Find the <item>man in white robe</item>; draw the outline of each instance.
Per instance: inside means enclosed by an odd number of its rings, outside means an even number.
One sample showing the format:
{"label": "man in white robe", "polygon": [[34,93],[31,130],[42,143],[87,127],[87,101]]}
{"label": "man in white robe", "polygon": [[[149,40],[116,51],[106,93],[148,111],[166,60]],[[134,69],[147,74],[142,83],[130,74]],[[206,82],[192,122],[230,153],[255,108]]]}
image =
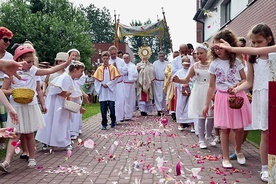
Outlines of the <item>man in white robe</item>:
{"label": "man in white robe", "polygon": [[153,63],[155,71],[155,76],[153,92],[154,92],[154,101],[156,109],[158,113],[158,114],[156,115],[161,116],[162,112],[167,110],[166,105],[166,100],[165,102],[166,96],[163,90],[165,75],[165,70],[168,64],[168,61],[165,61],[165,55],[163,51],[158,52],[158,56],[159,60],[157,60]]}
{"label": "man in white robe", "polygon": [[110,46],[108,52],[109,50],[110,57],[109,64],[114,65],[118,70],[121,76],[118,78],[116,87],[115,91],[116,99],[115,108],[116,120],[117,122],[120,121],[122,122],[124,118],[124,109],[122,108],[124,105],[124,99],[125,95],[124,90],[122,90],[124,86],[123,81],[123,77],[125,74],[126,76],[128,71],[125,62],[121,58],[117,57],[117,55],[118,49],[113,45],[114,46]]}
{"label": "man in white robe", "polygon": [[125,94],[124,109],[124,121],[128,121],[132,119],[134,111],[135,111],[136,103],[136,91],[135,86],[136,88],[136,83],[138,76],[138,72],[135,64],[130,61],[131,60],[129,54],[128,55],[127,53],[123,55],[123,58],[125,62],[128,69],[128,74],[123,77],[124,90],[123,90]]}
{"label": "man in white robe", "polygon": [[173,76],[178,70],[179,70],[183,68],[182,63],[182,56],[188,56],[188,57],[190,60],[191,65],[193,65],[194,61],[193,62],[193,57],[189,55],[188,54],[188,48],[187,44],[181,44],[179,47],[179,51],[180,55],[174,58],[171,62],[171,71]]}

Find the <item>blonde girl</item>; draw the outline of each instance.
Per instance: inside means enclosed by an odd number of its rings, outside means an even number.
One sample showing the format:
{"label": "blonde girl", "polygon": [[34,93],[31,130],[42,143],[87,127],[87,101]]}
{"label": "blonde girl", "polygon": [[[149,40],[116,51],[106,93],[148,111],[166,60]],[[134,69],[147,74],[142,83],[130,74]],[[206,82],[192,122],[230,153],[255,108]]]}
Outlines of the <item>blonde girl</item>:
{"label": "blonde girl", "polygon": [[[189,101],[188,113],[188,117],[198,119],[199,147],[202,149],[208,148],[207,147],[204,136],[206,124],[207,126],[206,137],[206,141],[212,146],[217,146],[212,137],[212,132],[214,125],[213,114],[209,113],[210,116],[206,117],[202,116],[202,112],[203,110],[209,83],[210,75],[208,71],[210,64],[207,59],[207,53],[209,49],[205,46],[201,44],[195,50],[197,54],[197,58],[199,59],[199,62],[194,63],[192,67],[189,70],[188,74],[184,78],[180,79],[176,76],[174,76],[173,81],[179,83],[188,84],[194,77],[194,83],[193,87]],[[211,106],[209,109],[211,110]]]}

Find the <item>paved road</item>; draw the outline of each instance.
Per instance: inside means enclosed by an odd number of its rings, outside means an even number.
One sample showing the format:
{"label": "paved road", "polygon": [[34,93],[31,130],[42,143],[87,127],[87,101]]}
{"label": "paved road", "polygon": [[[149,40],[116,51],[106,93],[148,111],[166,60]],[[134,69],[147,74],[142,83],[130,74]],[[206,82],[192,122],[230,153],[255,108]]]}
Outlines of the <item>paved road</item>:
{"label": "paved road", "polygon": [[[52,150],[47,152],[43,152],[41,143],[37,143],[37,150],[36,154],[38,165],[35,169],[28,169],[26,160],[20,160],[18,154],[14,157],[9,174],[0,174],[0,183],[10,184],[11,183],[38,183],[43,184],[49,183],[53,184],[58,183],[68,184],[69,183],[122,184],[185,183],[204,183],[208,184],[223,183],[256,183],[264,183],[259,180],[260,162],[258,150],[254,146],[247,142],[243,144],[244,153],[247,159],[246,165],[240,166],[236,161],[232,161],[234,169],[223,169],[221,165],[221,150],[219,145],[205,149],[200,149],[197,144],[198,140],[194,133],[190,133],[188,129],[184,131],[179,131],[175,122],[170,121],[168,126],[163,130],[159,128],[158,116],[152,116],[142,117],[138,115],[132,121],[119,123],[115,129],[100,130],[100,113],[85,121],[83,125],[83,134],[80,136],[81,140],[74,141],[72,153],[70,158],[68,158],[67,151],[61,148],[52,148]],[[181,170],[181,174],[176,177],[176,165],[180,162]],[[89,143],[90,138],[94,143],[94,148],[87,148],[93,144]],[[192,171],[199,173],[192,174]]]}

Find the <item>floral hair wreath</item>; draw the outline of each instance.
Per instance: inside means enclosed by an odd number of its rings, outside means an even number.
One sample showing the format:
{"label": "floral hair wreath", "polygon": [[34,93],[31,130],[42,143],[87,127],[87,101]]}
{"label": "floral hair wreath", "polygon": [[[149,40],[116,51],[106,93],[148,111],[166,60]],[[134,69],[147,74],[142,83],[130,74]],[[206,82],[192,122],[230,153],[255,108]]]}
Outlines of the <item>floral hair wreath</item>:
{"label": "floral hair wreath", "polygon": [[195,51],[196,50],[200,48],[203,49],[207,51],[209,50],[205,45],[201,44],[200,44],[196,47]]}
{"label": "floral hair wreath", "polygon": [[78,61],[72,61],[70,65],[71,67],[71,65],[75,67],[79,67],[80,66],[85,68],[85,66],[82,62]]}

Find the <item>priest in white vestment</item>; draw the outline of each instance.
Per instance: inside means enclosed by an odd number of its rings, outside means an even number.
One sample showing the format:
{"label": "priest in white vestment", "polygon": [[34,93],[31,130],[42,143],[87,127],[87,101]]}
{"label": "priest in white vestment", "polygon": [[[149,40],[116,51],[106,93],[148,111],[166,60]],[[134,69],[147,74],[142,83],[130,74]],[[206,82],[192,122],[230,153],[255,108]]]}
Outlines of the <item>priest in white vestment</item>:
{"label": "priest in white vestment", "polygon": [[124,75],[123,80],[125,97],[124,106],[124,121],[128,121],[132,119],[136,106],[136,83],[138,76],[138,72],[135,64],[131,62],[131,60],[130,55],[126,53],[126,54],[123,55],[123,58],[125,62],[128,69],[128,74],[126,75]]}
{"label": "priest in white vestment", "polygon": [[155,76],[153,92],[154,96],[154,103],[157,111],[157,115],[159,116],[167,110],[166,105],[166,96],[164,92],[163,91],[164,82],[165,78],[165,70],[168,64],[168,61],[165,61],[165,55],[163,51],[160,51],[158,54],[158,58],[160,58],[153,63],[153,64],[155,71]]}
{"label": "priest in white vestment", "polygon": [[110,64],[116,67],[119,72],[121,76],[118,78],[117,83],[115,90],[116,99],[115,102],[115,108],[116,120],[117,122],[121,121],[122,122],[124,118],[124,109],[122,108],[124,105],[124,99],[125,95],[124,90],[122,90],[124,86],[123,81],[123,76],[126,75],[127,75],[127,68],[125,62],[121,58],[117,57],[118,48],[113,45],[114,46],[110,46],[108,52],[109,50],[110,57],[109,64]]}

